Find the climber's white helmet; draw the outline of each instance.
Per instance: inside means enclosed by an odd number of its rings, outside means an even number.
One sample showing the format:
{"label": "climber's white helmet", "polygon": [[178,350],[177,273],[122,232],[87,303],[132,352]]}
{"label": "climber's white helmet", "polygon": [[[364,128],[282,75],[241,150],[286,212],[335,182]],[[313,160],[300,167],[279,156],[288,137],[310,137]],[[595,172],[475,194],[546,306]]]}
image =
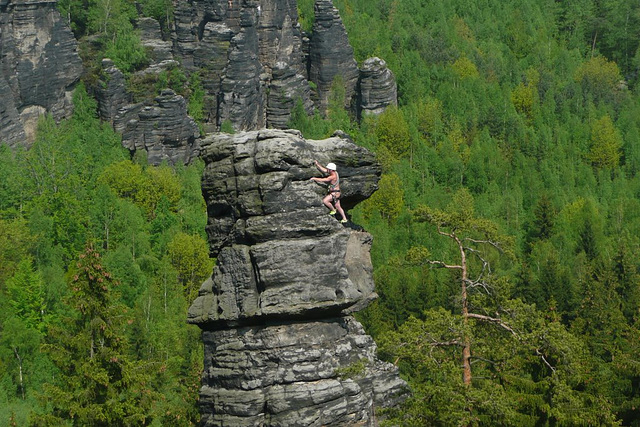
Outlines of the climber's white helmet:
{"label": "climber's white helmet", "polygon": [[327,169],[331,170],[336,171],[337,169],[336,165],[333,163],[328,163],[326,167]]}

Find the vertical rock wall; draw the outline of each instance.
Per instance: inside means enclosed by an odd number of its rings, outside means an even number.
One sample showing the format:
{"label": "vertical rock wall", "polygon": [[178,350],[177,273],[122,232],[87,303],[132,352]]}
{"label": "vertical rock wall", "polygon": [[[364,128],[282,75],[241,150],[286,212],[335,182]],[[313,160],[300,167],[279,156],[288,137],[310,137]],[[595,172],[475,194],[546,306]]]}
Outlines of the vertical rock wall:
{"label": "vertical rock wall", "polygon": [[[382,60],[367,60],[359,71],[344,26],[331,0],[316,0],[315,23],[310,41],[302,33],[298,20],[296,0],[194,0],[187,2],[175,2],[173,27],[164,33],[153,18],[140,18],[137,23],[143,45],[149,50],[151,66],[135,73],[132,78],[136,82],[152,81],[152,75],[180,66],[187,73],[198,72],[204,89],[204,128],[218,130],[226,121],[236,130],[254,130],[266,127],[283,129],[289,126],[292,112],[299,102],[308,115],[316,111],[326,113],[332,85],[337,77],[345,89],[345,106],[359,117],[361,113],[379,114],[388,105],[396,104],[397,93],[393,76]],[[0,99],[0,141],[27,146],[33,141],[37,120],[43,113],[50,113],[58,121],[71,113],[70,95],[83,69],[77,53],[77,44],[70,30],[58,13],[55,1],[27,0],[0,0],[0,7]],[[151,95],[144,102],[136,98],[137,104],[132,104],[133,96],[127,90],[124,75],[105,57],[101,81],[91,91],[98,98],[100,118],[112,123],[115,129],[123,134],[123,145],[133,150],[147,149],[150,163],[188,161],[197,156],[199,137],[183,130],[193,127],[193,120],[180,110],[176,112],[166,110],[167,103]],[[170,134],[161,137],[151,129],[165,129]],[[144,109],[151,109],[155,113],[139,115]],[[168,129],[161,121],[174,122]],[[157,125],[146,125],[152,119]]]}
{"label": "vertical rock wall", "polygon": [[205,362],[200,402],[203,425],[328,426],[375,425],[375,408],[394,404],[403,398],[405,385],[395,367],[376,359],[375,344],[350,313],[365,307],[375,296],[370,255],[371,237],[368,233],[340,224],[320,202],[327,189],[308,179],[319,174],[312,162],[337,162],[345,206],[351,206],[370,196],[377,187],[380,170],[371,153],[355,145],[339,133],[326,140],[308,142],[296,131],[262,130],[231,135],[223,134],[208,137],[203,141],[202,154],[206,164],[202,184],[208,211],[207,231],[212,255],[217,257],[216,267],[189,310],[189,322],[202,327],[205,346]]}
{"label": "vertical rock wall", "polygon": [[33,142],[37,123],[41,115],[49,112],[56,121],[71,115],[71,93],[82,72],[82,64],[77,52],[77,44],[69,27],[62,19],[57,9],[55,1],[5,0],[0,3],[0,85],[0,142],[5,142],[12,146],[28,146]]}
{"label": "vertical rock wall", "polygon": [[365,115],[379,115],[390,105],[397,106],[397,88],[394,75],[387,67],[385,61],[379,58],[375,57],[366,60],[361,68],[360,75],[358,93],[358,117]]}
{"label": "vertical rock wall", "polygon": [[[300,99],[311,112],[308,83],[305,76],[300,33],[297,21],[297,4],[295,0],[220,0],[208,1],[196,0],[192,2],[181,2],[177,5],[175,15],[175,53],[191,71],[199,70],[203,78],[203,84],[207,92],[206,109],[208,120],[219,126],[225,121],[229,121],[236,130],[248,130],[262,128],[268,124],[280,126],[287,123],[294,100]],[[268,97],[267,93],[277,93],[280,97]],[[271,80],[275,80],[275,87],[271,88]],[[267,109],[272,120],[267,120]],[[273,76],[275,68],[277,76]]]}
{"label": "vertical rock wall", "polygon": [[[331,0],[317,0],[315,4],[315,21],[308,48],[308,58],[303,51],[303,36],[298,21],[296,0],[195,0],[191,2],[180,2],[176,5],[175,16],[174,52],[188,70],[200,72],[207,94],[206,107],[207,119],[219,128],[223,121],[229,121],[235,130],[253,130],[266,127],[283,129],[287,127],[293,109],[299,101],[308,114],[316,110],[326,114],[332,84],[337,78],[345,90],[345,107],[356,113],[362,109],[377,115],[384,106],[396,103],[395,81],[383,62],[377,61],[385,69],[366,70],[363,76],[364,88],[368,91],[363,98],[357,96],[360,73],[344,26],[338,11]],[[366,102],[361,109],[357,102],[362,99]],[[313,82],[315,88],[313,94],[308,82]]]}
{"label": "vertical rock wall", "polygon": [[349,42],[347,34],[338,12],[331,0],[316,0],[314,8],[315,18],[310,43],[310,66],[309,77],[317,86],[319,110],[326,113],[332,84],[338,78],[337,83],[344,85],[345,95],[345,107],[355,109],[355,91],[359,74],[357,64],[354,58],[353,49]]}

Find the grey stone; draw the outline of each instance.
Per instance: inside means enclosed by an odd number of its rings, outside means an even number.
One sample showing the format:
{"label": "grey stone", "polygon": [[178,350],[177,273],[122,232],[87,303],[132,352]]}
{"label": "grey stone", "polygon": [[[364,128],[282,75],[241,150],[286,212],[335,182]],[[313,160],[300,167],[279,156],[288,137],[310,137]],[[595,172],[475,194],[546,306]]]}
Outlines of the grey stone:
{"label": "grey stone", "polygon": [[152,61],[156,63],[169,60],[173,60],[172,47],[172,43],[163,39],[159,22],[153,18],[143,17],[137,20],[137,26],[140,32],[141,44],[150,51]]}
{"label": "grey stone", "polygon": [[315,19],[310,40],[309,67],[309,79],[316,84],[320,111],[327,112],[331,87],[337,77],[344,86],[345,94],[345,107],[355,110],[356,88],[359,72],[347,34],[338,11],[331,0],[316,0],[314,7],[314,13]]}
{"label": "grey stone", "polygon": [[379,58],[375,57],[366,60],[363,65],[360,71],[358,112],[359,116],[368,115],[379,115],[389,106],[397,106],[397,85],[393,73],[388,69],[385,61]]}
{"label": "grey stone", "polygon": [[[370,152],[354,144],[344,132],[338,131],[329,139],[315,141],[305,140],[299,131],[265,129],[258,131],[211,135],[204,139],[201,155],[205,162],[202,185],[209,216],[207,228],[211,252],[217,259],[213,274],[202,286],[188,313],[188,321],[201,327],[205,351],[200,406],[203,425],[325,426],[376,425],[375,407],[395,405],[406,397],[406,384],[399,378],[397,368],[376,358],[376,344],[349,313],[365,308],[375,297],[370,251],[373,238],[368,233],[344,227],[328,214],[320,199],[327,191],[308,179],[320,175],[312,161],[337,163],[346,205],[354,205],[370,196],[377,187],[381,169]],[[362,368],[352,379],[343,374],[355,366]]]}
{"label": "grey stone", "polygon": [[192,2],[179,2],[174,13],[175,21],[174,52],[188,71],[200,73],[205,91],[205,119],[218,129],[227,120],[235,130],[256,130],[264,127],[285,128],[295,105],[300,100],[308,114],[313,110],[308,82],[306,78],[307,68],[302,50],[302,37],[298,22],[297,4],[295,0],[230,1],[226,0],[210,1],[196,0]]}
{"label": "grey stone", "polygon": [[113,124],[116,120],[121,109],[125,108],[130,102],[130,98],[125,89],[125,79],[124,75],[115,65],[112,60],[106,58],[102,60],[102,72],[99,81],[94,90],[94,93],[98,102],[98,112],[100,118]]}
{"label": "grey stone", "polygon": [[0,17],[0,100],[0,140],[12,146],[30,146],[34,141],[37,122],[42,114],[49,113],[57,121],[69,116],[72,112],[71,93],[83,70],[82,64],[77,52],[77,43],[70,29],[57,10],[55,1],[4,0]]}
{"label": "grey stone", "polygon": [[[375,343],[365,335],[360,324],[350,316],[314,321],[245,327],[234,329],[202,332],[205,345],[205,368],[200,403],[206,425],[225,425],[232,422],[242,425],[258,420],[264,425],[275,426],[317,425],[322,426],[355,425],[375,425],[373,406],[388,407],[390,403],[397,403],[405,394],[406,385],[398,378],[395,366],[379,361],[375,356]],[[355,378],[344,377],[340,372],[355,363],[363,367],[363,371]]]}
{"label": "grey stone", "polygon": [[226,120],[230,122],[235,130],[248,130],[265,127],[265,92],[261,77],[263,70],[258,58],[258,36],[254,26],[242,27],[240,32],[231,39],[228,60],[224,75],[221,80],[221,92],[217,97],[222,100],[218,106],[218,119],[221,123]]}
{"label": "grey stone", "polygon": [[128,109],[120,109],[117,128],[123,130],[122,145],[132,151],[145,150],[150,164],[157,165],[165,161],[170,164],[187,164],[199,154],[199,128],[192,118],[187,115],[186,100],[171,89],[164,89],[156,99],[154,105],[150,106],[135,105]]}
{"label": "grey stone", "polygon": [[212,254],[216,255],[220,248],[232,238],[239,243],[260,243],[286,234],[290,238],[331,233],[342,228],[331,218],[325,218],[326,211],[320,201],[326,189],[309,181],[310,177],[320,174],[312,163],[315,159],[324,164],[333,161],[338,165],[343,193],[341,203],[349,209],[368,197],[377,189],[377,181],[381,171],[373,155],[363,148],[355,145],[343,134],[339,133],[325,140],[304,140],[298,131],[284,130],[261,130],[230,135],[226,134],[210,135],[203,140],[201,155],[205,162],[202,187],[209,214],[207,229]]}
{"label": "grey stone", "polygon": [[267,100],[267,127],[282,129],[287,126],[291,118],[291,114],[297,103],[301,101],[304,111],[309,115],[313,113],[313,104],[311,100],[311,92],[309,84],[304,75],[298,74],[284,62],[277,62],[272,71],[272,79],[269,84],[269,92]]}

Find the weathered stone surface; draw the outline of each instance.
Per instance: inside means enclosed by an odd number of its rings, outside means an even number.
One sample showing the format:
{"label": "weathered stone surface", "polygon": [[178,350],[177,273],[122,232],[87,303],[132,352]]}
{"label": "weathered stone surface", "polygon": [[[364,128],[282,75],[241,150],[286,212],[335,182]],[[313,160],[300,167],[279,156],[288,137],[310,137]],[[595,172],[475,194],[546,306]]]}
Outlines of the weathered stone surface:
{"label": "weathered stone surface", "polygon": [[62,19],[56,7],[56,1],[7,0],[2,3],[0,17],[0,106],[0,141],[6,142],[11,146],[29,146],[34,140],[37,121],[42,114],[49,112],[56,121],[71,115],[71,93],[82,72],[82,64],[77,52],[77,44],[70,29]]}
{"label": "weathered stone surface", "polygon": [[298,23],[297,0],[269,0],[260,2],[257,23],[257,30],[259,37],[259,58],[268,74],[277,65],[282,69],[284,64],[295,74],[306,75],[306,67],[303,61],[301,32]]}
{"label": "weathered stone surface", "polygon": [[356,89],[359,73],[351,45],[338,11],[334,6],[332,0],[316,0],[314,7],[315,20],[310,41],[309,62],[310,60],[309,77],[316,85],[320,111],[326,112],[331,87],[337,77],[345,87],[345,107],[354,109]]}
{"label": "weathered stone surface", "polygon": [[[283,237],[296,238],[332,233],[343,228],[332,218],[324,218],[325,209],[320,200],[326,189],[309,181],[310,177],[320,174],[313,165],[314,158],[325,164],[331,161],[338,164],[342,191],[342,205],[348,209],[371,195],[377,188],[377,181],[381,171],[373,155],[365,149],[354,144],[341,133],[325,140],[305,140],[297,130],[262,130],[235,134],[218,134],[209,136],[203,140],[201,155],[206,164],[203,179],[203,193],[207,203],[209,220],[207,228],[212,254],[216,255],[223,246],[229,243],[244,244],[262,243]],[[295,219],[294,223],[287,222]]]}
{"label": "weathered stone surface", "polygon": [[[405,383],[398,378],[395,366],[379,361],[375,355],[375,343],[364,332],[360,324],[350,316],[322,320],[247,327],[227,330],[204,331],[205,361],[200,403],[203,425],[328,426],[363,425],[376,425],[373,406],[384,407],[397,403],[404,395]],[[349,378],[341,373],[345,367],[361,366],[362,370]]]}
{"label": "weathered stone surface", "polygon": [[[329,139],[316,141],[306,140],[296,130],[261,130],[241,133],[212,135],[204,139],[201,154],[206,164],[202,183],[209,219],[207,228],[211,252],[218,259],[213,274],[204,284],[189,310],[188,321],[203,328],[205,362],[200,402],[203,426],[317,426],[376,425],[375,408],[394,405],[405,397],[405,385],[394,366],[377,360],[375,343],[349,314],[363,308],[375,297],[370,256],[371,234],[341,225],[320,202],[327,189],[309,180],[320,174],[312,161],[337,163],[344,203],[348,207],[370,196],[376,188],[381,170],[372,154],[354,143],[342,132],[338,131]],[[361,372],[351,378],[344,377],[345,368],[359,367]]]}
{"label": "weathered stone surface", "polygon": [[304,76],[297,73],[285,63],[279,61],[272,70],[272,79],[269,86],[269,93],[267,101],[267,126],[271,128],[276,128],[281,129],[286,128],[291,118],[291,113],[293,109],[298,101],[302,102],[304,110],[308,114],[313,114],[313,104],[311,101],[311,91],[308,82]]}
{"label": "weathered stone surface", "polygon": [[115,65],[112,60],[106,58],[102,60],[102,72],[100,80],[94,89],[94,93],[98,102],[98,108],[99,116],[102,120],[114,123],[118,115],[120,110],[129,104],[130,100],[125,88],[125,80],[124,75]]}
{"label": "weathered stone surface", "polygon": [[169,60],[173,60],[172,47],[172,43],[163,39],[159,22],[153,18],[143,17],[137,21],[137,26],[140,32],[141,44],[150,51],[151,60],[156,63]]}
{"label": "weathered stone surface", "polygon": [[[170,89],[164,89],[156,99],[153,106],[132,105],[119,109],[119,123],[116,129],[122,129],[123,134],[122,145],[132,151],[143,150],[147,152],[149,164],[157,165],[165,161],[171,164],[187,164],[199,154],[199,130],[196,123],[187,115],[185,99]],[[122,118],[127,117],[126,123]]]}
{"label": "weathered stone surface", "polygon": [[261,76],[263,68],[258,59],[258,36],[254,25],[247,25],[237,34],[231,40],[227,66],[221,81],[221,92],[217,97],[223,99],[218,107],[218,120],[231,122],[235,130],[248,130],[265,127],[265,93]]}
{"label": "weathered stone surface", "polygon": [[302,49],[302,40],[298,22],[296,0],[260,0],[241,1],[218,0],[210,1],[196,0],[192,2],[180,2],[175,8],[175,53],[189,71],[199,71],[205,91],[205,119],[219,128],[224,121],[229,121],[235,130],[253,130],[265,127],[285,128],[289,119],[291,111],[298,99],[301,99],[306,110],[312,112],[309,84],[306,80],[306,66]]}
{"label": "weathered stone surface", "polygon": [[397,85],[393,73],[388,69],[385,61],[376,57],[366,59],[360,71],[358,112],[359,117],[368,114],[379,115],[390,105],[397,106]]}

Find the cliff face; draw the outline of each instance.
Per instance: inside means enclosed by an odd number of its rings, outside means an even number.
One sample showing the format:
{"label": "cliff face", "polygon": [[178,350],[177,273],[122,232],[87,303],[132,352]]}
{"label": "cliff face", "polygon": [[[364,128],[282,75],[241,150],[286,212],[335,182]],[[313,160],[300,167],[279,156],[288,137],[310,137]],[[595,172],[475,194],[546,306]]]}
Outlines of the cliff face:
{"label": "cliff face", "polygon": [[205,364],[200,404],[204,425],[375,425],[374,407],[393,405],[404,395],[404,384],[394,366],[380,361],[375,357],[375,344],[349,314],[364,307],[375,297],[370,256],[371,236],[366,232],[343,226],[329,214],[320,201],[327,189],[309,181],[310,177],[320,175],[313,165],[314,158],[325,164],[333,160],[339,167],[344,206],[352,206],[375,192],[380,170],[372,155],[339,133],[326,140],[307,141],[296,131],[261,130],[233,135],[222,134],[206,138],[201,149],[206,165],[202,183],[209,218],[207,228],[211,252],[218,260],[211,278],[205,282],[189,311],[189,322],[202,327],[205,346]]}
{"label": "cliff face", "polygon": [[353,109],[355,105],[355,91],[359,73],[357,65],[353,55],[353,49],[349,43],[346,31],[340,18],[338,10],[334,7],[331,0],[316,0],[314,7],[315,19],[310,44],[310,67],[309,78],[317,85],[320,111],[326,111],[331,87],[338,76],[345,88],[345,106]]}
{"label": "cliff face", "polygon": [[[397,95],[393,74],[389,72],[383,60],[374,62],[382,69],[359,71],[342,21],[331,0],[317,0],[314,8],[315,21],[310,40],[305,44],[298,20],[296,0],[196,0],[177,3],[175,13],[174,54],[188,71],[199,71],[207,94],[205,107],[207,120],[219,128],[223,121],[229,121],[235,130],[256,130],[262,127],[286,129],[293,107],[300,101],[308,114],[316,110],[326,113],[331,87],[337,76],[345,89],[345,106],[353,111],[378,114],[388,105],[395,104]],[[366,93],[364,97],[359,97],[358,84],[362,71]],[[361,108],[357,103],[363,98],[366,104]],[[312,92],[309,82],[315,86]],[[382,80],[384,85],[375,85]]]}
{"label": "cliff face", "polygon": [[[338,82],[345,86],[345,106],[359,117],[363,114],[379,114],[389,105],[396,105],[396,81],[382,59],[368,59],[359,71],[342,21],[331,0],[317,0],[315,6],[315,23],[309,39],[302,33],[298,20],[296,0],[195,0],[175,3],[173,28],[164,35],[157,21],[150,18],[140,18],[137,23],[142,42],[149,52],[151,65],[131,76],[134,81],[151,81],[152,75],[179,66],[188,74],[198,72],[204,89],[204,128],[217,131],[226,121],[237,131],[287,127],[294,108],[299,101],[307,113],[326,113],[332,84]],[[3,55],[0,60],[0,140],[10,144],[27,146],[32,142],[38,117],[49,112],[58,121],[71,113],[70,93],[83,70],[73,35],[56,10],[56,1],[0,0],[0,45]],[[105,57],[100,81],[91,90],[98,100],[100,117],[109,122],[123,135],[123,145],[133,151],[145,149],[151,164],[189,162],[199,154],[200,134],[186,110],[186,101],[178,94],[165,94],[136,102],[126,87],[124,75]]]}
{"label": "cliff face", "polygon": [[5,142],[12,146],[28,146],[33,142],[38,118],[45,113],[50,113],[57,121],[71,114],[71,93],[82,72],[82,64],[77,52],[77,44],[70,29],[62,19],[56,8],[56,1],[0,0],[0,81],[0,142]]}

